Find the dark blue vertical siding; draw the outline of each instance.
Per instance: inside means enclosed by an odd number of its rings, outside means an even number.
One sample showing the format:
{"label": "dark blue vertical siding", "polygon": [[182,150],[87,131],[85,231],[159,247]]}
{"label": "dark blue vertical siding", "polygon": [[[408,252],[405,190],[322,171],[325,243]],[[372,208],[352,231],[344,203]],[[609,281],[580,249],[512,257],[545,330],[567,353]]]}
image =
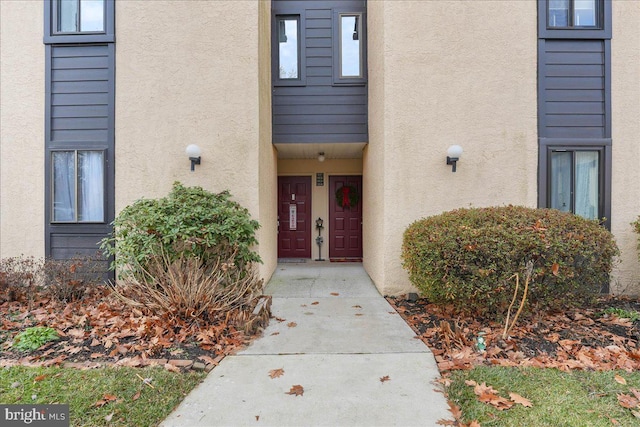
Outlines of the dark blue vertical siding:
{"label": "dark blue vertical siding", "polygon": [[605,56],[603,40],[578,40],[565,39],[561,40],[545,40],[540,72],[542,76],[541,83],[541,137],[550,138],[605,138],[607,134],[606,124],[605,89]]}
{"label": "dark blue vertical siding", "polygon": [[[301,47],[304,51],[304,64],[306,77],[304,86],[278,86],[275,79],[272,96],[273,132],[273,143],[368,142],[367,112],[367,83],[354,85],[334,85],[334,54],[335,44],[333,38],[334,30],[333,11],[366,12],[365,1],[298,1],[274,0],[272,3],[273,15],[301,14],[305,31]],[[277,61],[277,43],[272,50],[274,54],[273,61]]]}
{"label": "dark blue vertical siding", "polygon": [[[46,255],[56,259],[66,259],[76,256],[95,256],[98,250],[98,242],[112,231],[110,223],[114,217],[114,132],[115,68],[114,45],[110,43],[100,44],[66,45],[50,45],[46,47],[47,79],[45,126],[46,130],[46,177]],[[55,150],[104,150],[106,163],[105,176],[106,182],[105,219],[104,223],[78,223],[68,224],[51,222],[51,153]],[[106,272],[107,262],[103,260],[103,267]]]}

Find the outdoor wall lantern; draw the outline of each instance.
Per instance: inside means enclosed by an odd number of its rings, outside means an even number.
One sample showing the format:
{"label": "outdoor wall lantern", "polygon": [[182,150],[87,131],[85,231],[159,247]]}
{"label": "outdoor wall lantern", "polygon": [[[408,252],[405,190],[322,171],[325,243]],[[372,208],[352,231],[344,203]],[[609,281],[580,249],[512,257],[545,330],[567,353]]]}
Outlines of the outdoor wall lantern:
{"label": "outdoor wall lantern", "polygon": [[447,153],[447,162],[446,160],[447,165],[452,165],[452,172],[456,172],[456,164],[460,157],[461,157],[463,150],[461,146],[457,145],[453,145],[448,148]]}
{"label": "outdoor wall lantern", "polygon": [[200,165],[201,163],[201,150],[199,146],[194,144],[189,144],[186,149],[186,153],[189,158],[191,162],[191,171],[193,172],[195,169],[195,165]]}
{"label": "outdoor wall lantern", "polygon": [[325,158],[325,156],[324,152],[319,152],[317,158],[319,162],[324,162]]}

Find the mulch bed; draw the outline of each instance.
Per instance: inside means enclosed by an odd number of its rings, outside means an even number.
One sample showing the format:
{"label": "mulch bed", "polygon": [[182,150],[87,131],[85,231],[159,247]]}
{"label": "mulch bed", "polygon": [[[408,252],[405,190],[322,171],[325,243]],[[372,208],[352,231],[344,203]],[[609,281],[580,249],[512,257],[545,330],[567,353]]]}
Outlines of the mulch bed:
{"label": "mulch bed", "polygon": [[[80,300],[68,303],[37,295],[30,300],[10,301],[0,303],[0,367],[17,365],[38,366],[62,365],[87,368],[94,368],[107,365],[134,366],[144,366],[159,364],[170,370],[191,367],[210,370],[226,355],[233,353],[248,343],[253,337],[244,332],[236,317],[228,316],[217,319],[214,325],[187,324],[173,319],[164,319],[128,306],[114,296],[107,286],[94,286]],[[56,329],[60,338],[32,352],[20,352],[11,347],[14,336],[31,326],[47,326]]]}
{"label": "mulch bed", "polygon": [[[612,296],[599,298],[594,305],[561,313],[539,314],[520,319],[503,340],[504,324],[492,319],[473,318],[469,316],[453,315],[452,307],[438,307],[423,299],[412,302],[403,297],[387,298],[397,311],[431,349],[442,372],[458,369],[468,369],[480,365],[549,367],[564,370],[579,369],[602,370],[621,369],[629,371],[640,369],[640,321],[633,322],[628,319],[604,313],[605,309],[612,307],[640,313],[640,301],[636,299]],[[484,338],[486,349],[478,348],[478,337]]]}

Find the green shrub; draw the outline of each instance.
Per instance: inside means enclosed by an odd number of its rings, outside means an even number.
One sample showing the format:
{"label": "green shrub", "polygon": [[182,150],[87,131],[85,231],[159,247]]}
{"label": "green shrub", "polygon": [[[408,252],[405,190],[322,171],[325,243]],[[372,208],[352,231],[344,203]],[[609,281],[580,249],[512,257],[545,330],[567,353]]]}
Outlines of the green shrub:
{"label": "green shrub", "polygon": [[52,341],[59,339],[59,337],[55,329],[48,327],[39,326],[28,328],[24,331],[18,334],[14,340],[12,347],[22,351],[32,351],[36,350],[46,343]]}
{"label": "green shrub", "polygon": [[108,256],[116,256],[112,266],[133,276],[142,281],[145,277],[144,271],[149,265],[150,259],[154,257],[167,256],[170,262],[184,256],[198,258],[206,267],[215,265],[221,259],[226,261],[231,253],[237,267],[242,270],[251,262],[260,262],[260,257],[251,247],[257,243],[255,233],[259,226],[258,222],[251,219],[248,210],[232,200],[228,191],[215,194],[198,187],[186,187],[177,182],[168,196],[157,199],[141,199],[121,211],[114,222],[114,234],[109,238],[102,241],[101,248]]}
{"label": "green shrub", "polygon": [[431,301],[441,304],[451,304],[459,310],[484,314],[505,312],[513,296],[516,280],[508,278],[517,272],[523,280],[525,267],[529,260],[535,263],[527,301],[538,309],[552,309],[565,307],[581,303],[600,292],[607,283],[614,256],[619,253],[611,233],[594,220],[590,220],[555,210],[507,206],[484,208],[460,209],[416,221],[408,227],[404,234],[402,253],[403,265],[408,270],[411,282]]}

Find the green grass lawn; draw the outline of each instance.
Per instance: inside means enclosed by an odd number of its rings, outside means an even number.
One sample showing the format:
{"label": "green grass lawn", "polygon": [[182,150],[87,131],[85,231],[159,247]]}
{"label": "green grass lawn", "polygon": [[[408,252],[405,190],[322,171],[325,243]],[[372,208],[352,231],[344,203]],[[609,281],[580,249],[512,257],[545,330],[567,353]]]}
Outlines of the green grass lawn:
{"label": "green grass lawn", "polygon": [[[579,371],[565,372],[553,369],[487,367],[478,367],[468,371],[453,371],[450,378],[452,382],[448,389],[449,399],[460,406],[465,423],[476,420],[484,427],[496,426],[503,427],[559,427],[640,426],[640,419],[635,417],[631,409],[624,408],[619,404],[617,395],[623,393],[632,396],[631,388],[640,389],[640,372],[629,373],[622,371],[595,372]],[[473,380],[479,384],[484,382],[498,391],[501,396],[509,399],[509,393],[514,392],[530,400],[533,406],[528,408],[521,405],[514,405],[511,409],[500,411],[485,403],[479,402],[471,386],[465,385],[465,380]],[[614,379],[616,374],[625,379],[627,384],[621,384]]]}
{"label": "green grass lawn", "polygon": [[[207,374],[200,372],[174,373],[158,367],[140,368],[106,368],[87,370],[54,367],[44,368],[11,367],[0,369],[0,404],[50,404],[57,403],[70,405],[70,422],[74,426],[154,426],[161,422]],[[152,378],[150,383],[154,388],[148,387],[138,375],[144,379]]]}

